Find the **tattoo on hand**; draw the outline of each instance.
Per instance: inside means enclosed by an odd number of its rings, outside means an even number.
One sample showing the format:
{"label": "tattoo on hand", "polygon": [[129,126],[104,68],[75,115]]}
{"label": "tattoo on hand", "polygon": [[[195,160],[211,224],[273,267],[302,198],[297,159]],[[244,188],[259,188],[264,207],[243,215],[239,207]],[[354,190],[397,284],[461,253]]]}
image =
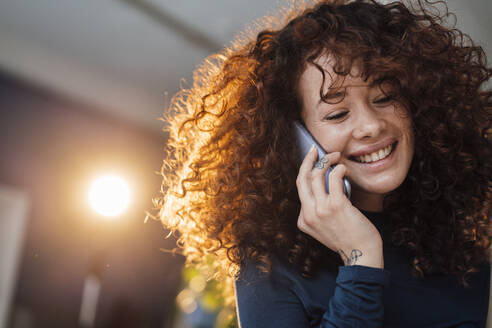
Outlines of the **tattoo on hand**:
{"label": "tattoo on hand", "polygon": [[357,249],[353,249],[350,254],[350,258],[343,250],[339,250],[339,253],[342,258],[342,259],[346,266],[347,265],[355,265],[357,261],[363,254],[360,250]]}
{"label": "tattoo on hand", "polygon": [[321,158],[314,166],[315,168],[319,169],[323,169],[328,162],[329,162],[327,156],[325,156]]}

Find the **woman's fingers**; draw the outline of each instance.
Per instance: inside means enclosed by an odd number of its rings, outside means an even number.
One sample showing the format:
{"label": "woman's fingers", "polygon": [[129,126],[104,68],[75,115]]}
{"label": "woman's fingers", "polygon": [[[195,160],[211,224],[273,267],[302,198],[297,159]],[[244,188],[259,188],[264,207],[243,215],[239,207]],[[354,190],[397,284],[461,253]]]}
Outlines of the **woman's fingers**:
{"label": "woman's fingers", "polygon": [[312,193],[310,185],[311,171],[316,160],[317,156],[317,149],[314,147],[312,147],[304,159],[300,167],[298,175],[296,182],[298,192],[301,202],[307,201],[312,195]]}
{"label": "woman's fingers", "polygon": [[303,160],[300,167],[299,171],[299,175],[305,175],[311,171],[314,164],[318,156],[318,152],[315,146],[313,145]]}
{"label": "woman's fingers", "polygon": [[335,201],[339,201],[346,197],[343,190],[344,187],[343,178],[346,174],[347,170],[345,165],[341,164],[337,164],[329,174],[329,189],[331,198]]}
{"label": "woman's fingers", "polygon": [[312,171],[312,191],[317,204],[322,205],[326,202],[327,193],[326,190],[326,173],[332,165],[338,162],[340,158],[340,152],[335,152],[326,155],[326,156],[318,160],[314,167]]}

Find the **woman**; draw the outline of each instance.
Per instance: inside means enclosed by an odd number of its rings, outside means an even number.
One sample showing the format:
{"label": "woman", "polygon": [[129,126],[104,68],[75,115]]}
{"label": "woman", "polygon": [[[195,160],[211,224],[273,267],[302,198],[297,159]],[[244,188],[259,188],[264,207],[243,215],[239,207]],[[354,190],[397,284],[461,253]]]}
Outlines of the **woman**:
{"label": "woman", "polygon": [[[370,0],[350,1],[326,0],[291,16],[283,28],[262,30],[253,41],[224,52],[206,63],[196,74],[193,87],[175,98],[169,119],[169,156],[163,167],[164,189],[160,203],[162,221],[179,236],[179,244],[190,262],[198,262],[207,254],[215,255],[215,268],[234,277],[240,327],[484,327],[487,316],[490,278],[488,259],[491,173],[489,131],[492,92],[480,89],[492,74],[482,49],[457,30],[444,26],[446,14],[440,16],[433,7],[419,1],[414,9],[397,2],[384,5]],[[294,122],[301,122],[329,155],[320,159],[313,148],[299,165],[298,145],[292,127]],[[349,180],[352,191],[349,199],[343,192],[343,177]],[[329,166],[335,166],[329,175],[329,194],[326,190],[324,176]]]}

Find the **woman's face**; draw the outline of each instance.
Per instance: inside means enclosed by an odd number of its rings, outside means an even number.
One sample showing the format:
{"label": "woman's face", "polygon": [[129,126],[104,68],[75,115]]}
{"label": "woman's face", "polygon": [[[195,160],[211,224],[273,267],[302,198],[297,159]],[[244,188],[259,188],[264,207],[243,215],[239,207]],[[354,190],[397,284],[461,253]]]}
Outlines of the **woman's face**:
{"label": "woman's face", "polygon": [[[358,77],[357,67],[353,68],[351,74],[347,76],[336,92],[336,99],[327,99],[328,102],[337,102],[344,96],[343,101],[336,104],[331,104],[321,101],[320,94],[322,83],[322,74],[313,64],[308,64],[300,78],[299,89],[302,105],[302,117],[306,126],[313,136],[328,153],[336,151],[341,153],[340,163],[345,164],[348,170],[348,178],[352,186],[352,202],[356,207],[371,211],[382,211],[382,202],[385,194],[394,190],[404,181],[412,160],[414,149],[414,140],[410,116],[403,105],[388,98],[377,85],[372,86]],[[325,70],[325,82],[323,94],[328,91],[335,74],[330,63],[331,57],[323,55],[315,62]],[[386,94],[391,95],[391,89],[385,88]]]}

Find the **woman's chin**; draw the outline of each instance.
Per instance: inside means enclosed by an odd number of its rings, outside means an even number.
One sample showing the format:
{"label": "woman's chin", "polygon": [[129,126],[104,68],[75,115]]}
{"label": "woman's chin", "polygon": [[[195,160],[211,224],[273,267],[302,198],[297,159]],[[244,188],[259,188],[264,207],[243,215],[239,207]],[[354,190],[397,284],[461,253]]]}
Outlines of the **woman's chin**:
{"label": "woman's chin", "polygon": [[387,194],[397,189],[403,182],[405,177],[386,176],[382,179],[365,180],[360,181],[359,179],[355,180],[350,179],[352,190],[352,194],[358,198],[364,197],[378,199],[378,198],[382,199]]}

